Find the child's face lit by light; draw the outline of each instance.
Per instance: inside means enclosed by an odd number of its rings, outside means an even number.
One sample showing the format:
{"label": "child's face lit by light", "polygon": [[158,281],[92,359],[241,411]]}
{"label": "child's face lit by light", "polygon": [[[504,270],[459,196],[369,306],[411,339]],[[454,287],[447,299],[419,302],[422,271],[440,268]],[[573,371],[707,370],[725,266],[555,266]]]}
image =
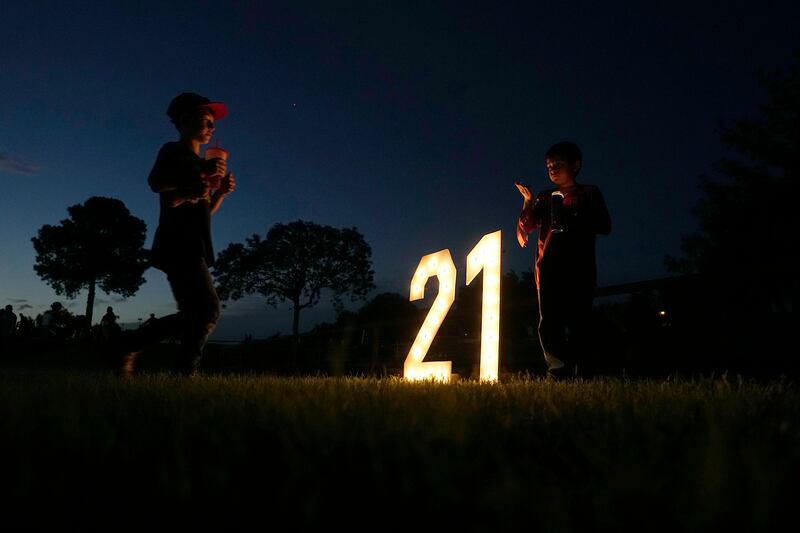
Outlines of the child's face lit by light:
{"label": "child's face lit by light", "polygon": [[559,158],[547,158],[545,162],[548,174],[548,176],[553,183],[560,187],[569,186],[575,184],[575,177],[580,166],[580,163],[576,162],[569,162]]}
{"label": "child's face lit by light", "polygon": [[210,111],[202,110],[201,111],[184,119],[181,131],[184,136],[203,144],[207,144],[210,140],[214,132],[215,126],[215,120],[213,115]]}

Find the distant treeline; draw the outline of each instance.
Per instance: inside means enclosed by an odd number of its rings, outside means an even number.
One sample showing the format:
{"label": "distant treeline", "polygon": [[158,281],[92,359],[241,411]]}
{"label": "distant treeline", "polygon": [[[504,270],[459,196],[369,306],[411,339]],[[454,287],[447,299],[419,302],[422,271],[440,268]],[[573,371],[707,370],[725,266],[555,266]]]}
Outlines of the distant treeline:
{"label": "distant treeline", "polygon": [[[797,310],[774,306],[748,307],[731,303],[731,295],[719,295],[717,285],[697,276],[676,276],[668,278],[601,288],[595,301],[592,346],[592,372],[606,375],[657,376],[678,372],[686,374],[735,373],[770,376],[796,373],[799,365],[786,347],[791,340],[792,324],[797,324]],[[400,375],[408,352],[427,311],[410,303],[407,297],[396,293],[384,293],[375,297],[355,312],[341,312],[335,322],[321,324],[300,336],[297,370],[304,374],[326,374]],[[508,272],[502,279],[500,361],[500,373],[544,374],[545,367],[537,335],[538,306],[532,272]],[[478,284],[461,288],[428,353],[426,360],[452,360],[454,373],[466,378],[477,376],[480,350],[481,288]],[[270,339],[248,341],[235,346],[209,346],[204,366],[225,372],[225,366],[279,373],[291,373],[291,337],[277,336]]]}

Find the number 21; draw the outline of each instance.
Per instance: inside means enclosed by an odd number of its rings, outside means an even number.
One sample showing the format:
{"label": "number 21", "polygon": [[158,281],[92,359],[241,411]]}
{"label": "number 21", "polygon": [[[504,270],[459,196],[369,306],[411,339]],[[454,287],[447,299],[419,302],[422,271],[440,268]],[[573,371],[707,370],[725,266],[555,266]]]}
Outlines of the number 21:
{"label": "number 21", "polygon": [[[456,269],[449,250],[444,249],[421,258],[411,282],[410,301],[418,300],[424,297],[425,284],[430,277],[437,276],[439,283],[439,291],[415,339],[404,363],[404,378],[411,380],[433,379],[446,382],[450,381],[452,361],[423,362],[425,356],[455,298]],[[499,358],[499,342],[501,230],[483,236],[467,257],[466,283],[469,284],[483,269],[480,374],[481,381],[497,381]]]}

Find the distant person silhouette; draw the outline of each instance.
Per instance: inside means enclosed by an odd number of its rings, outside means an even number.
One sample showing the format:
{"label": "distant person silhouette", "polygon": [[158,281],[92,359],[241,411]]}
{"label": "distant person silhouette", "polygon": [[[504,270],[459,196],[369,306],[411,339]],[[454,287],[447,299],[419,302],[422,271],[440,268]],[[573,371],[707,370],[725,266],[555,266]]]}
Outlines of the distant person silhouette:
{"label": "distant person silhouette", "polygon": [[9,304],[4,309],[0,310],[0,354],[4,354],[10,349],[11,345],[12,339],[15,334],[17,323],[17,317],[13,310],[13,306]]}
{"label": "distant person silhouette", "polygon": [[148,319],[143,322],[139,327],[141,328],[145,328],[150,326],[154,324],[157,320],[154,313],[151,313]]}
{"label": "distant person silhouette", "polygon": [[101,319],[100,323],[102,335],[106,339],[110,339],[118,335],[121,329],[117,322],[118,316],[114,312],[112,307],[108,305],[107,311]]}
{"label": "distant person silhouette", "polygon": [[42,314],[41,319],[40,328],[41,334],[45,337],[54,337],[61,338],[66,336],[68,314],[61,303],[57,301],[51,304],[50,308]]}
{"label": "distant person silhouette", "polygon": [[33,319],[27,316],[20,312],[18,324],[17,329],[17,333],[19,337],[23,338],[31,336],[33,334],[35,326]]}
{"label": "distant person silhouette", "polygon": [[[161,147],[147,181],[152,191],[159,194],[160,214],[151,253],[151,265],[165,272],[180,312],[156,320],[152,327],[136,330],[124,340],[122,354],[118,369],[121,376],[128,377],[133,375],[137,353],[147,345],[169,337],[180,338],[182,347],[177,370],[187,376],[197,372],[207,338],[215,328],[220,312],[220,304],[209,269],[214,262],[210,225],[211,216],[217,211],[225,197],[235,190],[234,174],[227,172],[225,159],[218,158],[207,160],[200,156],[201,146],[209,142],[215,130],[215,122],[222,119],[228,114],[226,105],[188,91],[176,96],[168,106],[167,115],[179,132],[179,141],[166,143]],[[210,189],[215,177],[219,178],[218,189]]]}
{"label": "distant person silhouette", "polygon": [[582,166],[582,153],[574,142],[564,141],[551,146],[545,154],[545,163],[549,178],[557,187],[539,192],[535,197],[529,188],[520,182],[514,183],[523,197],[523,207],[517,223],[517,236],[520,246],[525,247],[528,241],[528,234],[534,230],[539,229],[535,274],[538,294],[540,317],[538,332],[549,376],[558,377],[575,371],[579,362],[584,369],[593,362],[588,359],[588,339],[596,277],[595,239],[597,234],[608,234],[611,230],[611,220],[603,197],[598,186],[577,183],[576,178]]}

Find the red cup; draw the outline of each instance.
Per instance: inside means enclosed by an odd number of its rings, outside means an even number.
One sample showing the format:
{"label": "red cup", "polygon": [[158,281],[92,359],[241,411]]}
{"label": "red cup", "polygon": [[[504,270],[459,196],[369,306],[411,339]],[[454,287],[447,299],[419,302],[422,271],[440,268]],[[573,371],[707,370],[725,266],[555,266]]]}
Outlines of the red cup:
{"label": "red cup", "polygon": [[[218,146],[214,147],[207,147],[205,151],[205,158],[206,160],[218,158],[225,160],[228,158],[228,151]],[[221,180],[223,176],[219,174],[215,174],[208,177],[208,183],[210,188],[215,189],[219,188]]]}

